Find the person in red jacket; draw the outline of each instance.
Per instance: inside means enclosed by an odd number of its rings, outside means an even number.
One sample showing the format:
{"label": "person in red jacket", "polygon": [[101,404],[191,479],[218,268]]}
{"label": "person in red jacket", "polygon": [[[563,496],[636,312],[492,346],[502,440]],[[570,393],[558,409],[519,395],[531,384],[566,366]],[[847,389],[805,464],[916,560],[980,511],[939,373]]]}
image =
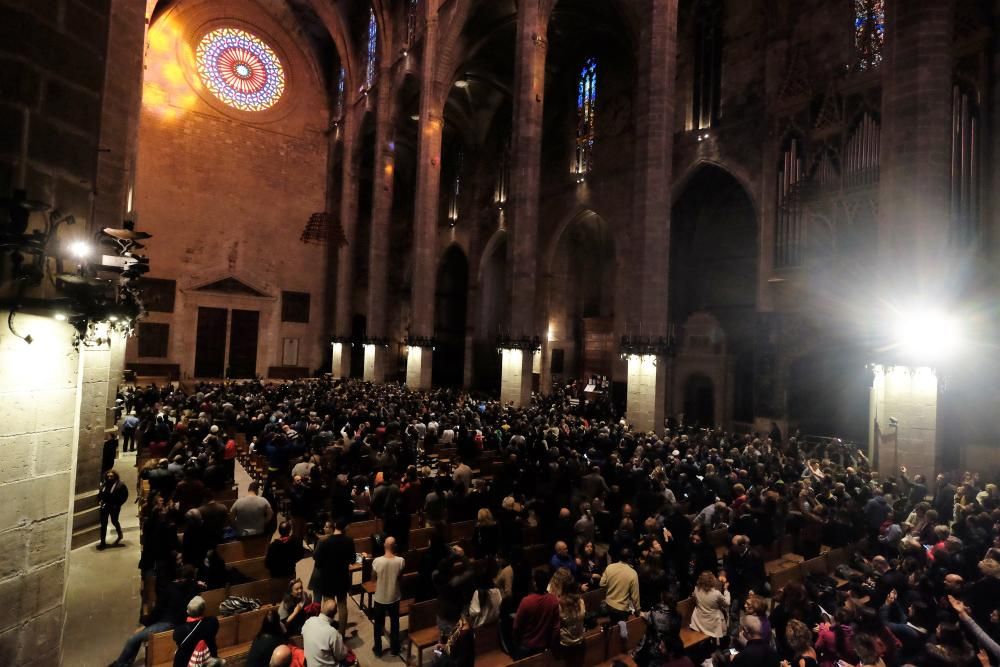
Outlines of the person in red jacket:
{"label": "person in red jacket", "polygon": [[514,621],[514,632],[516,660],[542,652],[551,646],[558,630],[560,621],[560,610],[558,597],[547,592],[548,576],[543,570],[535,570],[533,583],[535,592],[524,597],[518,607]]}

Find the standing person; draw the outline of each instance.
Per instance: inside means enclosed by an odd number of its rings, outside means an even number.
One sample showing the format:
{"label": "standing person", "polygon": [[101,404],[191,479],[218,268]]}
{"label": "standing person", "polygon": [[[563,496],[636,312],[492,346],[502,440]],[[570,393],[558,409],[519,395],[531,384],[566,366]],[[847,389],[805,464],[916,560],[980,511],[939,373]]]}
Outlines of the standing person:
{"label": "standing person", "polygon": [[583,639],[585,630],[584,619],[586,612],[585,604],[579,590],[579,586],[575,580],[570,580],[563,587],[559,595],[560,620],[558,650],[563,661],[567,664],[582,664],[584,655],[584,646]]}
{"label": "standing person", "polygon": [[601,578],[600,585],[607,588],[606,603],[609,609],[609,614],[612,622],[627,620],[631,614],[637,611],[640,606],[639,585],[637,572],[627,563],[632,553],[626,548],[620,551],[614,563],[608,566]]}
{"label": "standing person", "polygon": [[102,551],[107,546],[106,541],[107,526],[109,519],[117,531],[117,538],[114,545],[121,543],[123,535],[119,519],[120,510],[128,498],[128,489],[120,480],[118,473],[113,469],[105,472],[104,481],[100,488],[98,493],[100,524],[100,541],[97,548]]}
{"label": "standing person", "polygon": [[136,434],[140,419],[136,415],[136,413],[133,408],[122,422],[121,430],[122,440],[122,452],[136,451]]}
{"label": "standing person", "polygon": [[336,523],[333,534],[318,541],[313,555],[315,566],[309,586],[316,596],[322,597],[324,602],[328,599],[335,599],[339,604],[339,612],[338,623],[341,635],[346,637],[348,616],[347,598],[351,585],[350,566],[355,562],[356,556],[353,540],[345,534],[347,523],[346,518],[339,518]]}
{"label": "standing person", "polygon": [[548,582],[548,575],[543,570],[535,570],[533,575],[534,581],[534,593],[525,596],[518,606],[513,625],[516,655],[512,655],[516,660],[543,652],[551,645],[560,625],[560,603],[556,596],[547,592]]}
{"label": "standing person", "polygon": [[385,617],[388,613],[390,621],[390,652],[394,655],[398,655],[400,651],[399,626],[399,603],[401,596],[399,580],[405,566],[405,560],[395,554],[397,540],[390,536],[384,541],[384,555],[375,558],[372,565],[373,576],[376,580],[376,590],[373,597],[374,605],[374,652],[377,658],[382,656],[382,636],[384,631]]}
{"label": "standing person", "polygon": [[101,474],[102,476],[108,471],[112,469],[117,456],[118,440],[117,434],[112,431],[109,434],[103,445],[102,452]]}
{"label": "standing person", "polygon": [[320,615],[309,618],[302,628],[303,646],[307,664],[311,667],[335,667],[348,656],[348,651],[341,634],[333,625],[333,618],[338,614],[338,601],[333,597],[323,599]]}
{"label": "standing person", "polygon": [[[719,640],[727,634],[727,616],[730,605],[730,596],[728,582],[724,576],[721,581],[710,572],[701,572],[696,584],[694,595],[696,605],[691,618],[691,629]],[[760,635],[758,622],[757,629]]]}
{"label": "standing person", "polygon": [[175,627],[173,631],[173,638],[177,646],[173,661],[173,667],[188,667],[194,660],[200,660],[196,664],[208,666],[222,664],[218,659],[218,651],[216,643],[216,637],[219,627],[218,619],[214,617],[205,617],[206,602],[201,596],[196,596],[187,604],[187,617],[186,622]]}
{"label": "standing person", "polygon": [[[238,536],[243,537],[269,533],[273,530],[271,522],[274,516],[274,512],[268,500],[259,495],[259,484],[256,480],[249,484],[247,495],[236,500],[229,511],[229,521]],[[301,546],[301,538],[299,542]]]}

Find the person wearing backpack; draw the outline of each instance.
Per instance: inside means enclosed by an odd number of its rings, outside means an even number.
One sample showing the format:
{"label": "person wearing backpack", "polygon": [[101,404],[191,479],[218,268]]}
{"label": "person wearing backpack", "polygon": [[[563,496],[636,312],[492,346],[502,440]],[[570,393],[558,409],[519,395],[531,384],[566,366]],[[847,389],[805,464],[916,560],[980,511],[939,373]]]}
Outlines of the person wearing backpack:
{"label": "person wearing backpack", "polygon": [[216,637],[219,627],[218,618],[205,616],[206,601],[200,596],[196,596],[187,604],[187,617],[185,623],[174,627],[173,638],[177,646],[173,661],[173,667],[216,667],[226,664],[218,656]]}

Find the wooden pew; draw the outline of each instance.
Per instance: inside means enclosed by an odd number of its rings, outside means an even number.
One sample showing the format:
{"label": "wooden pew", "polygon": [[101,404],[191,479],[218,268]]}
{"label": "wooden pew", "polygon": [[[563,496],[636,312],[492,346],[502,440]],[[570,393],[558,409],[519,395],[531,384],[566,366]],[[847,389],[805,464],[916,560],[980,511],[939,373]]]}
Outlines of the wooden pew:
{"label": "wooden pew", "polygon": [[631,661],[628,655],[639,643],[645,634],[647,623],[642,617],[632,617],[626,621],[626,637],[622,637],[617,624],[607,625],[608,640],[607,638],[606,661],[602,665],[611,665],[614,660],[621,660],[627,664]]}
{"label": "wooden pew", "polygon": [[685,649],[695,646],[710,639],[709,636],[695,630],[690,627],[692,614],[693,614],[695,603],[693,596],[679,602],[676,609],[681,618],[681,624],[680,637],[683,643]]}
{"label": "wooden pew", "polygon": [[[216,637],[216,642],[220,657],[228,660],[240,657],[248,653],[251,645],[259,630],[267,613],[274,606],[264,606],[259,609],[229,617],[219,618],[219,630]],[[173,640],[173,630],[155,634],[150,639],[146,649],[145,667],[170,667],[173,663],[173,656],[177,646]]]}
{"label": "wooden pew", "polygon": [[229,563],[265,556],[270,541],[268,535],[257,535],[259,536],[246,537],[230,542],[225,542],[216,546],[216,552],[224,562]]}
{"label": "wooden pew", "polygon": [[440,634],[436,624],[437,600],[433,599],[423,602],[415,603],[410,606],[408,622],[407,639],[407,648],[405,663],[410,664],[412,650],[416,647],[418,667],[423,667],[423,654],[426,649],[436,645],[440,638]]}
{"label": "wooden pew", "polygon": [[242,575],[254,581],[269,579],[271,575],[265,564],[265,557],[258,557],[226,564],[228,567],[237,571]]}

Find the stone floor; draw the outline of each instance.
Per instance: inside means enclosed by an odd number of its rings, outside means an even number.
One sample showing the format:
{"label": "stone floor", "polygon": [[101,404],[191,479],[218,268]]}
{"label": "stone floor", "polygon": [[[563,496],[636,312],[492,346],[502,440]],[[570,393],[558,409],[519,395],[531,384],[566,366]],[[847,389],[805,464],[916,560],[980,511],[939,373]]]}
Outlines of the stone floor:
{"label": "stone floor", "polygon": [[[122,512],[121,521],[125,537],[122,547],[98,551],[93,544],[72,551],[66,599],[67,616],[63,639],[63,663],[65,667],[105,667],[116,658],[126,637],[136,629],[139,609],[139,573],[137,567],[139,557],[138,524],[132,492],[129,505]],[[353,601],[349,601],[349,620],[357,634],[348,639],[348,644],[355,652],[362,665],[400,665],[404,661],[387,653],[379,660],[372,652],[373,626]],[[130,490],[135,488],[134,453],[119,460],[117,469]],[[307,583],[312,572],[312,559],[308,558],[299,563],[296,574]],[[250,480],[242,468],[237,466],[237,479],[241,495],[245,493]],[[244,661],[237,660],[227,663],[232,667],[241,667]],[[136,664],[143,664],[144,653],[140,652]],[[407,622],[404,618],[401,623],[404,630]]]}

